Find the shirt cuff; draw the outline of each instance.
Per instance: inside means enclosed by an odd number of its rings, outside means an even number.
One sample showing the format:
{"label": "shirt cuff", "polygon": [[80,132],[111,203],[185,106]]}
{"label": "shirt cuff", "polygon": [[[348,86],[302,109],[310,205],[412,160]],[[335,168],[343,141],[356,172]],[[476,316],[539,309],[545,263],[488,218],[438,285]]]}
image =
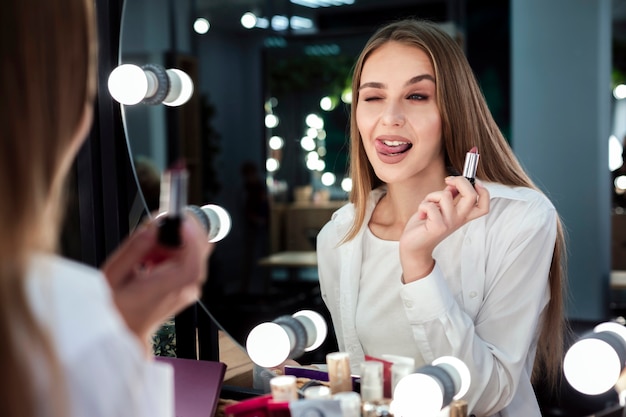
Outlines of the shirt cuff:
{"label": "shirt cuff", "polygon": [[439,317],[451,308],[454,302],[454,298],[449,289],[442,272],[436,262],[434,267],[430,274],[425,277],[402,286],[400,294],[410,322],[414,324],[430,321]]}

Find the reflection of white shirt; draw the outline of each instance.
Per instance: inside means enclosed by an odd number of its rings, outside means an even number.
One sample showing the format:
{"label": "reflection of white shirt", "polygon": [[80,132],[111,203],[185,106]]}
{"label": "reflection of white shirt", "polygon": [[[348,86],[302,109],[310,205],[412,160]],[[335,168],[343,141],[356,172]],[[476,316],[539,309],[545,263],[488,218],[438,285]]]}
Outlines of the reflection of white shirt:
{"label": "reflection of white shirt", "polygon": [[[506,417],[514,416],[537,417],[541,416],[530,381],[539,333],[538,326],[550,297],[548,277],[556,235],[556,211],[545,196],[531,189],[484,183],[490,194],[490,212],[460,228],[438,245],[434,252],[435,268],[427,277],[403,286],[398,290],[397,303],[402,305],[409,323],[405,328],[426,364],[443,355],[456,356],[468,365],[472,379],[470,389],[464,398],[468,401],[470,414]],[[370,192],[364,226],[352,241],[339,245],[354,220],[354,207],[350,203],[336,211],[318,235],[317,242],[319,277],[322,296],[331,314],[339,349],[349,352],[353,372],[357,371],[366,351],[375,350],[377,345],[365,346],[358,334],[356,311],[361,293],[361,266],[363,262],[363,240],[373,209],[385,191],[381,188]],[[393,291],[396,285],[388,279],[400,280],[400,276],[391,277],[383,275],[377,291]],[[387,314],[385,308],[370,302],[370,316]]]}
{"label": "reflection of white shirt", "polygon": [[173,416],[173,372],[170,365],[156,362],[145,357],[144,349],[135,335],[130,332],[115,306],[107,281],[98,270],[56,256],[46,255],[35,255],[31,263],[27,285],[28,300],[37,318],[50,333],[65,376],[69,394],[72,416],[106,417]]}

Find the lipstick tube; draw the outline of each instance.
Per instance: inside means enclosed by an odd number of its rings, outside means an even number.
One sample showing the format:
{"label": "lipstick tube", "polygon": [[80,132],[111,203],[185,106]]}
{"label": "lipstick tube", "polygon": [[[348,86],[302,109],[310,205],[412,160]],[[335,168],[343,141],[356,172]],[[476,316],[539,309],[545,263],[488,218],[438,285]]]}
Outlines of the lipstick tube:
{"label": "lipstick tube", "polygon": [[181,245],[180,227],[187,202],[187,193],[188,173],[186,169],[179,167],[165,171],[162,176],[160,193],[159,224],[159,243],[165,246],[172,247],[177,247]]}
{"label": "lipstick tube", "polygon": [[473,147],[466,155],[462,175],[469,180],[469,181],[473,186],[475,183],[475,177],[477,169],[479,158],[477,147]]}

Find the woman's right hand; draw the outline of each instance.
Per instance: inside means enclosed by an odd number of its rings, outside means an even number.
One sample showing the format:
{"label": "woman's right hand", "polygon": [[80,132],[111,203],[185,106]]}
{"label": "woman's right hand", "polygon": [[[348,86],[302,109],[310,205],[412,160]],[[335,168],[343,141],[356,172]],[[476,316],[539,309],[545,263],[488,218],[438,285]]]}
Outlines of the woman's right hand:
{"label": "woman's right hand", "polygon": [[102,269],[111,287],[115,303],[128,326],[140,339],[149,346],[152,335],[166,320],[197,300],[201,294],[202,287],[207,277],[208,259],[214,247],[214,243],[208,243],[205,228],[191,215],[186,215],[181,225],[182,246],[175,248],[167,248],[158,243],[158,226],[156,221],[149,221],[128,237],[103,265]]}
{"label": "woman's right hand", "polygon": [[400,239],[400,256],[403,273],[403,282],[408,283],[427,276],[435,265],[432,256],[433,249],[449,235],[470,221],[488,213],[490,205],[490,196],[488,191],[477,179],[474,188],[466,178],[459,176],[445,178],[446,186],[444,190],[428,194],[421,203],[418,210],[408,221]]}

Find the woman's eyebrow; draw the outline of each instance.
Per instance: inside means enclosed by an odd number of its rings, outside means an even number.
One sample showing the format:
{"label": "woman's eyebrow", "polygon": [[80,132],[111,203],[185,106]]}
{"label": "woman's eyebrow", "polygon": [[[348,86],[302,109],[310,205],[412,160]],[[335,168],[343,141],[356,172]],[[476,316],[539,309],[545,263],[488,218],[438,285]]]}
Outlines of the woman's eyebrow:
{"label": "woman's eyebrow", "polygon": [[418,83],[424,80],[429,80],[435,83],[435,79],[432,75],[428,74],[424,74],[413,77],[405,83],[405,86],[407,86]]}
{"label": "woman's eyebrow", "polygon": [[361,89],[368,88],[373,88],[384,89],[386,88],[386,84],[378,82],[368,82],[359,86],[358,90],[360,91]]}
{"label": "woman's eyebrow", "polygon": [[[421,74],[413,77],[404,84],[407,86],[418,83],[424,80],[429,80],[435,83],[435,79],[432,75],[428,74]],[[387,87],[386,84],[379,82],[366,82],[359,86],[359,91],[365,88],[371,88],[384,89]]]}

